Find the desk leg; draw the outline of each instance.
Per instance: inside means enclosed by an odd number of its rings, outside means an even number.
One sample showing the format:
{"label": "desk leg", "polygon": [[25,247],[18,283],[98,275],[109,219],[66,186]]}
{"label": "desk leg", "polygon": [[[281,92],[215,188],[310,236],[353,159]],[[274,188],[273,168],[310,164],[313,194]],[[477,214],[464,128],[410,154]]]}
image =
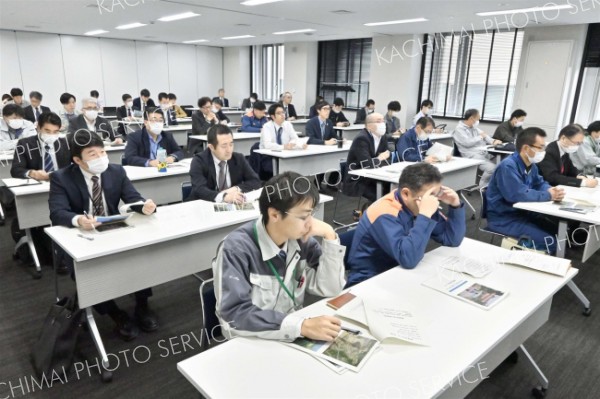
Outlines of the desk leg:
{"label": "desk leg", "polygon": [[382,197],[383,195],[383,182],[378,180],[377,181],[376,194],[376,198],[378,199]]}
{"label": "desk leg", "polygon": [[26,231],[27,243],[29,247],[31,254],[33,258],[37,273],[41,275],[41,268],[40,264],[34,244],[32,238],[31,233],[31,229],[27,228]]}
{"label": "desk leg", "polygon": [[2,206],[0,203],[0,226],[5,224],[5,218]]}
{"label": "desk leg", "polygon": [[279,158],[275,157],[272,157],[273,171],[274,175],[278,175],[279,173]]}
{"label": "desk leg", "polygon": [[92,307],[87,307],[85,310],[86,314],[86,318],[90,332],[90,333],[95,344],[98,352],[102,360],[102,364],[103,368],[102,373],[102,377],[105,382],[112,380],[112,374],[109,370],[109,361],[98,329],[92,311]]}
{"label": "desk leg", "polygon": [[520,355],[524,357],[532,367],[536,375],[540,382],[540,386],[533,389],[533,394],[536,398],[545,396],[545,393],[549,386],[549,382],[548,380],[534,360],[524,347],[524,345],[520,345],[517,349]]}

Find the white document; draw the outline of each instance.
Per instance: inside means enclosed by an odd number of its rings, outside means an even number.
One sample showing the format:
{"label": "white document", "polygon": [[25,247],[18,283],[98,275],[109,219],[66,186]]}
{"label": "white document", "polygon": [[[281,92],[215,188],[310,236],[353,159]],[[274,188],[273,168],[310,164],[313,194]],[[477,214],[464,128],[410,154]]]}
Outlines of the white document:
{"label": "white document", "polygon": [[309,137],[300,137],[295,141],[294,145],[295,143],[294,149],[298,150],[299,149],[303,149],[304,145],[305,145],[308,143]]}
{"label": "white document", "polygon": [[144,205],[144,201],[138,201],[133,203],[127,204],[125,204],[120,207],[119,208],[119,213],[122,215],[124,215],[130,212],[134,212],[133,211],[131,208],[132,206],[141,205],[143,206]]}
{"label": "white document", "polygon": [[245,193],[244,194],[246,202],[253,202],[258,200],[261,194],[262,190],[262,188],[255,190]]}
{"label": "white document", "polygon": [[503,263],[526,267],[535,270],[563,277],[567,274],[571,266],[571,262],[569,259],[559,258],[552,256],[540,254],[532,251],[509,251],[503,259],[502,258]]}
{"label": "white document", "polygon": [[435,157],[441,162],[445,162],[448,158],[448,156],[451,156],[453,152],[453,148],[449,146],[442,144],[436,141],[432,146],[432,147],[427,150],[426,155]]}
{"label": "white document", "polygon": [[466,273],[476,278],[480,278],[484,277],[494,270],[497,264],[485,260],[445,254],[444,255],[436,251],[436,254],[428,253],[422,262],[457,273]]}
{"label": "white document", "polygon": [[443,275],[438,275],[424,282],[423,285],[476,306],[483,309],[490,309],[507,296],[507,292],[495,289],[476,282],[469,278],[462,278],[459,276],[448,277]]}

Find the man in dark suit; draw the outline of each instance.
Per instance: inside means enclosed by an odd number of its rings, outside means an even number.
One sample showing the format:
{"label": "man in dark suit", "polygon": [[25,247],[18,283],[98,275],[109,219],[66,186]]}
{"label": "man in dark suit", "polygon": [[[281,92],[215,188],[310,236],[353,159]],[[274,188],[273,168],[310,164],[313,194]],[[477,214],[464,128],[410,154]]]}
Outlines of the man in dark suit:
{"label": "man in dark suit", "polygon": [[170,101],[167,93],[161,92],[158,96],[160,111],[161,109],[164,118],[164,122],[167,127],[175,125],[178,125],[178,121],[177,121],[175,112]]}
{"label": "man in dark suit", "polygon": [[317,96],[315,103],[309,108],[309,112],[308,119],[312,119],[313,117],[318,116],[318,114],[316,110],[316,105],[325,100],[324,99],[322,96]]}
{"label": "man in dark suit", "polygon": [[286,120],[290,121],[293,120],[297,119],[297,114],[294,105],[291,103],[292,99],[292,94],[289,92],[285,92],[282,97],[282,101],[281,102],[283,106],[285,114]]}
{"label": "man in dark suit", "polygon": [[258,94],[256,93],[251,93],[250,97],[244,99],[242,103],[241,109],[244,110],[251,109],[256,101],[258,101]]}
{"label": "man in dark suit", "polygon": [[[151,199],[145,200],[134,188],[122,166],[109,163],[102,140],[94,133],[80,129],[71,139],[71,153],[74,164],[51,174],[49,200],[50,218],[54,226],[75,227],[85,230],[92,230],[100,225],[95,217],[119,214],[118,206],[121,199],[125,204],[143,200],[144,204],[132,207],[134,211],[147,215],[154,213],[157,207]],[[124,340],[131,340],[139,334],[139,328],[128,315],[118,307],[114,301],[110,300],[93,306],[95,310],[101,314],[108,314],[115,322],[119,333]],[[155,316],[148,306],[148,298],[153,294],[150,288],[135,292],[136,304],[135,317],[140,329],[152,332],[159,327]],[[62,251],[59,255],[72,266],[72,260]]]}
{"label": "man in dark suit", "polygon": [[157,159],[157,153],[159,148],[165,149],[167,154],[166,161],[169,164],[176,162],[184,158],[183,152],[177,144],[171,133],[162,131],[164,120],[162,111],[159,109],[148,108],[144,116],[145,119],[143,128],[129,135],[122,164],[127,165],[145,167],[157,167],[159,163]]}
{"label": "man in dark suit", "polygon": [[[378,113],[374,113],[367,116],[365,123],[365,129],[359,133],[353,142],[348,153],[347,159],[348,171],[366,168],[377,168],[389,164],[390,154],[386,137],[385,138],[386,127],[383,115]],[[376,182],[371,179],[367,179],[348,174],[344,182],[344,192],[350,196],[362,196],[373,202],[377,201],[376,194]]]}
{"label": "man in dark suit", "polygon": [[329,117],[335,127],[342,127],[349,126],[350,122],[347,119],[342,111],[345,104],[342,98],[339,97],[334,99],[332,109]]}
{"label": "man in dark suit", "polygon": [[224,107],[228,108],[229,106],[229,101],[228,99],[224,97],[225,93],[225,91],[222,87],[218,92],[218,96],[213,98],[212,100],[213,102],[218,99],[219,100],[221,101]]}
{"label": "man in dark suit", "polygon": [[193,113],[192,118],[192,131],[193,135],[206,135],[210,127],[218,123],[218,118],[212,110],[212,102],[209,97],[201,97],[198,101],[199,110]]}
{"label": "man in dark suit", "polygon": [[243,154],[233,152],[233,134],[228,126],[222,125],[217,125],[209,129],[207,138],[208,149],[194,156],[191,164],[190,171],[192,191],[187,200],[195,200],[199,199],[216,202],[237,203],[245,202],[243,194],[261,187],[261,181],[246,160]]}
{"label": "man in dark suit", "polygon": [[51,112],[50,108],[41,105],[42,97],[43,97],[41,93],[33,90],[30,94],[30,105],[24,108],[25,119],[31,121],[32,123],[36,123],[41,114]]}
{"label": "man in dark suit", "polygon": [[222,110],[223,104],[219,98],[217,98],[212,100],[212,111],[216,116],[220,124],[228,124],[231,120],[226,116]]}
{"label": "man in dark suit", "polygon": [[98,108],[96,100],[93,97],[82,99],[82,114],[76,118],[72,119],[69,125],[69,132],[71,135],[80,130],[88,130],[96,133],[102,140],[108,140],[117,144],[122,144],[123,140],[120,136],[116,136],[110,123],[105,119],[99,116],[98,115]]}
{"label": "man in dark suit", "polygon": [[38,135],[23,138],[18,141],[15,151],[11,169],[11,176],[14,178],[29,178],[41,181],[49,181],[51,173],[70,164],[71,162],[71,156],[69,146],[66,139],[59,137],[59,132],[61,125],[61,120],[59,116],[51,112],[40,114],[37,127]]}
{"label": "man in dark suit", "polygon": [[598,180],[587,178],[574,166],[569,154],[577,152],[584,139],[584,130],[578,125],[572,124],[566,126],[560,131],[558,139],[546,146],[546,153],[544,158],[538,165],[540,173],[545,180],[552,186],[563,185],[577,187],[596,187]]}
{"label": "man in dark suit", "polygon": [[371,99],[368,99],[366,103],[364,108],[362,108],[357,111],[356,118],[354,122],[354,124],[364,124],[367,116],[375,111],[375,101]]}
{"label": "man in dark suit", "polygon": [[153,101],[150,97],[150,92],[146,89],[142,89],[140,92],[140,97],[134,99],[133,102],[133,109],[139,111],[144,111],[146,107],[156,107],[155,103]]}
{"label": "man in dark suit", "polygon": [[314,117],[307,122],[305,130],[308,137],[309,137],[308,144],[331,145],[335,145],[337,142],[336,135],[333,128],[333,125],[329,117],[331,110],[330,106],[327,102],[323,101],[315,106],[318,115]]}
{"label": "man in dark suit", "polygon": [[[123,105],[117,108],[116,112],[117,120],[120,121],[127,121],[135,119],[134,114],[132,96],[128,94],[122,94]],[[127,135],[125,125],[120,123],[119,123],[118,128],[118,132],[124,140]]]}

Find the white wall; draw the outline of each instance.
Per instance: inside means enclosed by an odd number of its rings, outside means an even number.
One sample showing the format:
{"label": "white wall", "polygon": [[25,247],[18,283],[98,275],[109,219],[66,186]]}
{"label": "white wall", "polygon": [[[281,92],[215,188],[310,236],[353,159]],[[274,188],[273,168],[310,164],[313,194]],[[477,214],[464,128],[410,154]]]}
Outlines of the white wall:
{"label": "white wall", "polygon": [[249,97],[251,92],[250,71],[250,49],[247,45],[243,47],[227,47],[223,49],[223,77],[224,87],[226,91],[226,96],[229,100],[231,106],[240,106],[243,99]]}
{"label": "white wall", "polygon": [[285,91],[290,91],[293,95],[293,103],[298,114],[308,114],[309,109],[314,103],[317,89],[318,47],[318,42],[304,42],[300,43],[288,43],[285,45],[284,68],[284,79]]}
{"label": "white wall", "polygon": [[128,93],[136,98],[142,88],[150,89],[153,99],[157,100],[157,94],[161,91],[176,93],[179,104],[196,104],[199,96],[216,96],[218,88],[223,87],[223,48],[136,41],[0,30],[0,51],[3,55],[0,59],[0,93],[8,93],[13,86],[22,88],[27,98],[29,91],[40,91],[44,96],[43,103],[55,111],[60,109],[59,97],[66,90],[80,99],[89,95],[90,90],[97,89],[106,105],[113,106],[122,105],[121,94]]}

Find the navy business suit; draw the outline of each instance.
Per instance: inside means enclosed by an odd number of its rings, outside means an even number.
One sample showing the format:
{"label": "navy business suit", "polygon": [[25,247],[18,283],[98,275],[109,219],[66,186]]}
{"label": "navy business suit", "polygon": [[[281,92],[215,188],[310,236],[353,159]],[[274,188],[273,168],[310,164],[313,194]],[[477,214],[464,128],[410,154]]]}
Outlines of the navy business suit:
{"label": "navy business suit", "polygon": [[[11,176],[14,178],[26,178],[26,173],[30,170],[44,170],[44,162],[42,156],[42,149],[37,135],[19,139],[15,150],[11,170]],[[68,166],[72,161],[70,150],[66,138],[59,138],[54,144],[54,154],[58,165],[54,165],[55,170]]]}
{"label": "navy business suit", "polygon": [[328,119],[324,122],[326,123],[323,136],[321,133],[321,121],[318,116],[316,116],[308,121],[305,128],[306,134],[309,137],[308,144],[316,144],[323,145],[324,141],[328,140],[332,138],[336,138],[336,134],[333,128],[332,120]]}
{"label": "navy business suit", "polygon": [[[124,154],[123,165],[139,166],[144,167],[147,161],[151,159],[150,148],[150,139],[147,131],[145,127],[128,135],[128,139]],[[167,151],[167,156],[173,156],[178,161],[184,158],[183,152],[176,142],[171,133],[167,132],[161,132],[162,138],[158,145]]]}

